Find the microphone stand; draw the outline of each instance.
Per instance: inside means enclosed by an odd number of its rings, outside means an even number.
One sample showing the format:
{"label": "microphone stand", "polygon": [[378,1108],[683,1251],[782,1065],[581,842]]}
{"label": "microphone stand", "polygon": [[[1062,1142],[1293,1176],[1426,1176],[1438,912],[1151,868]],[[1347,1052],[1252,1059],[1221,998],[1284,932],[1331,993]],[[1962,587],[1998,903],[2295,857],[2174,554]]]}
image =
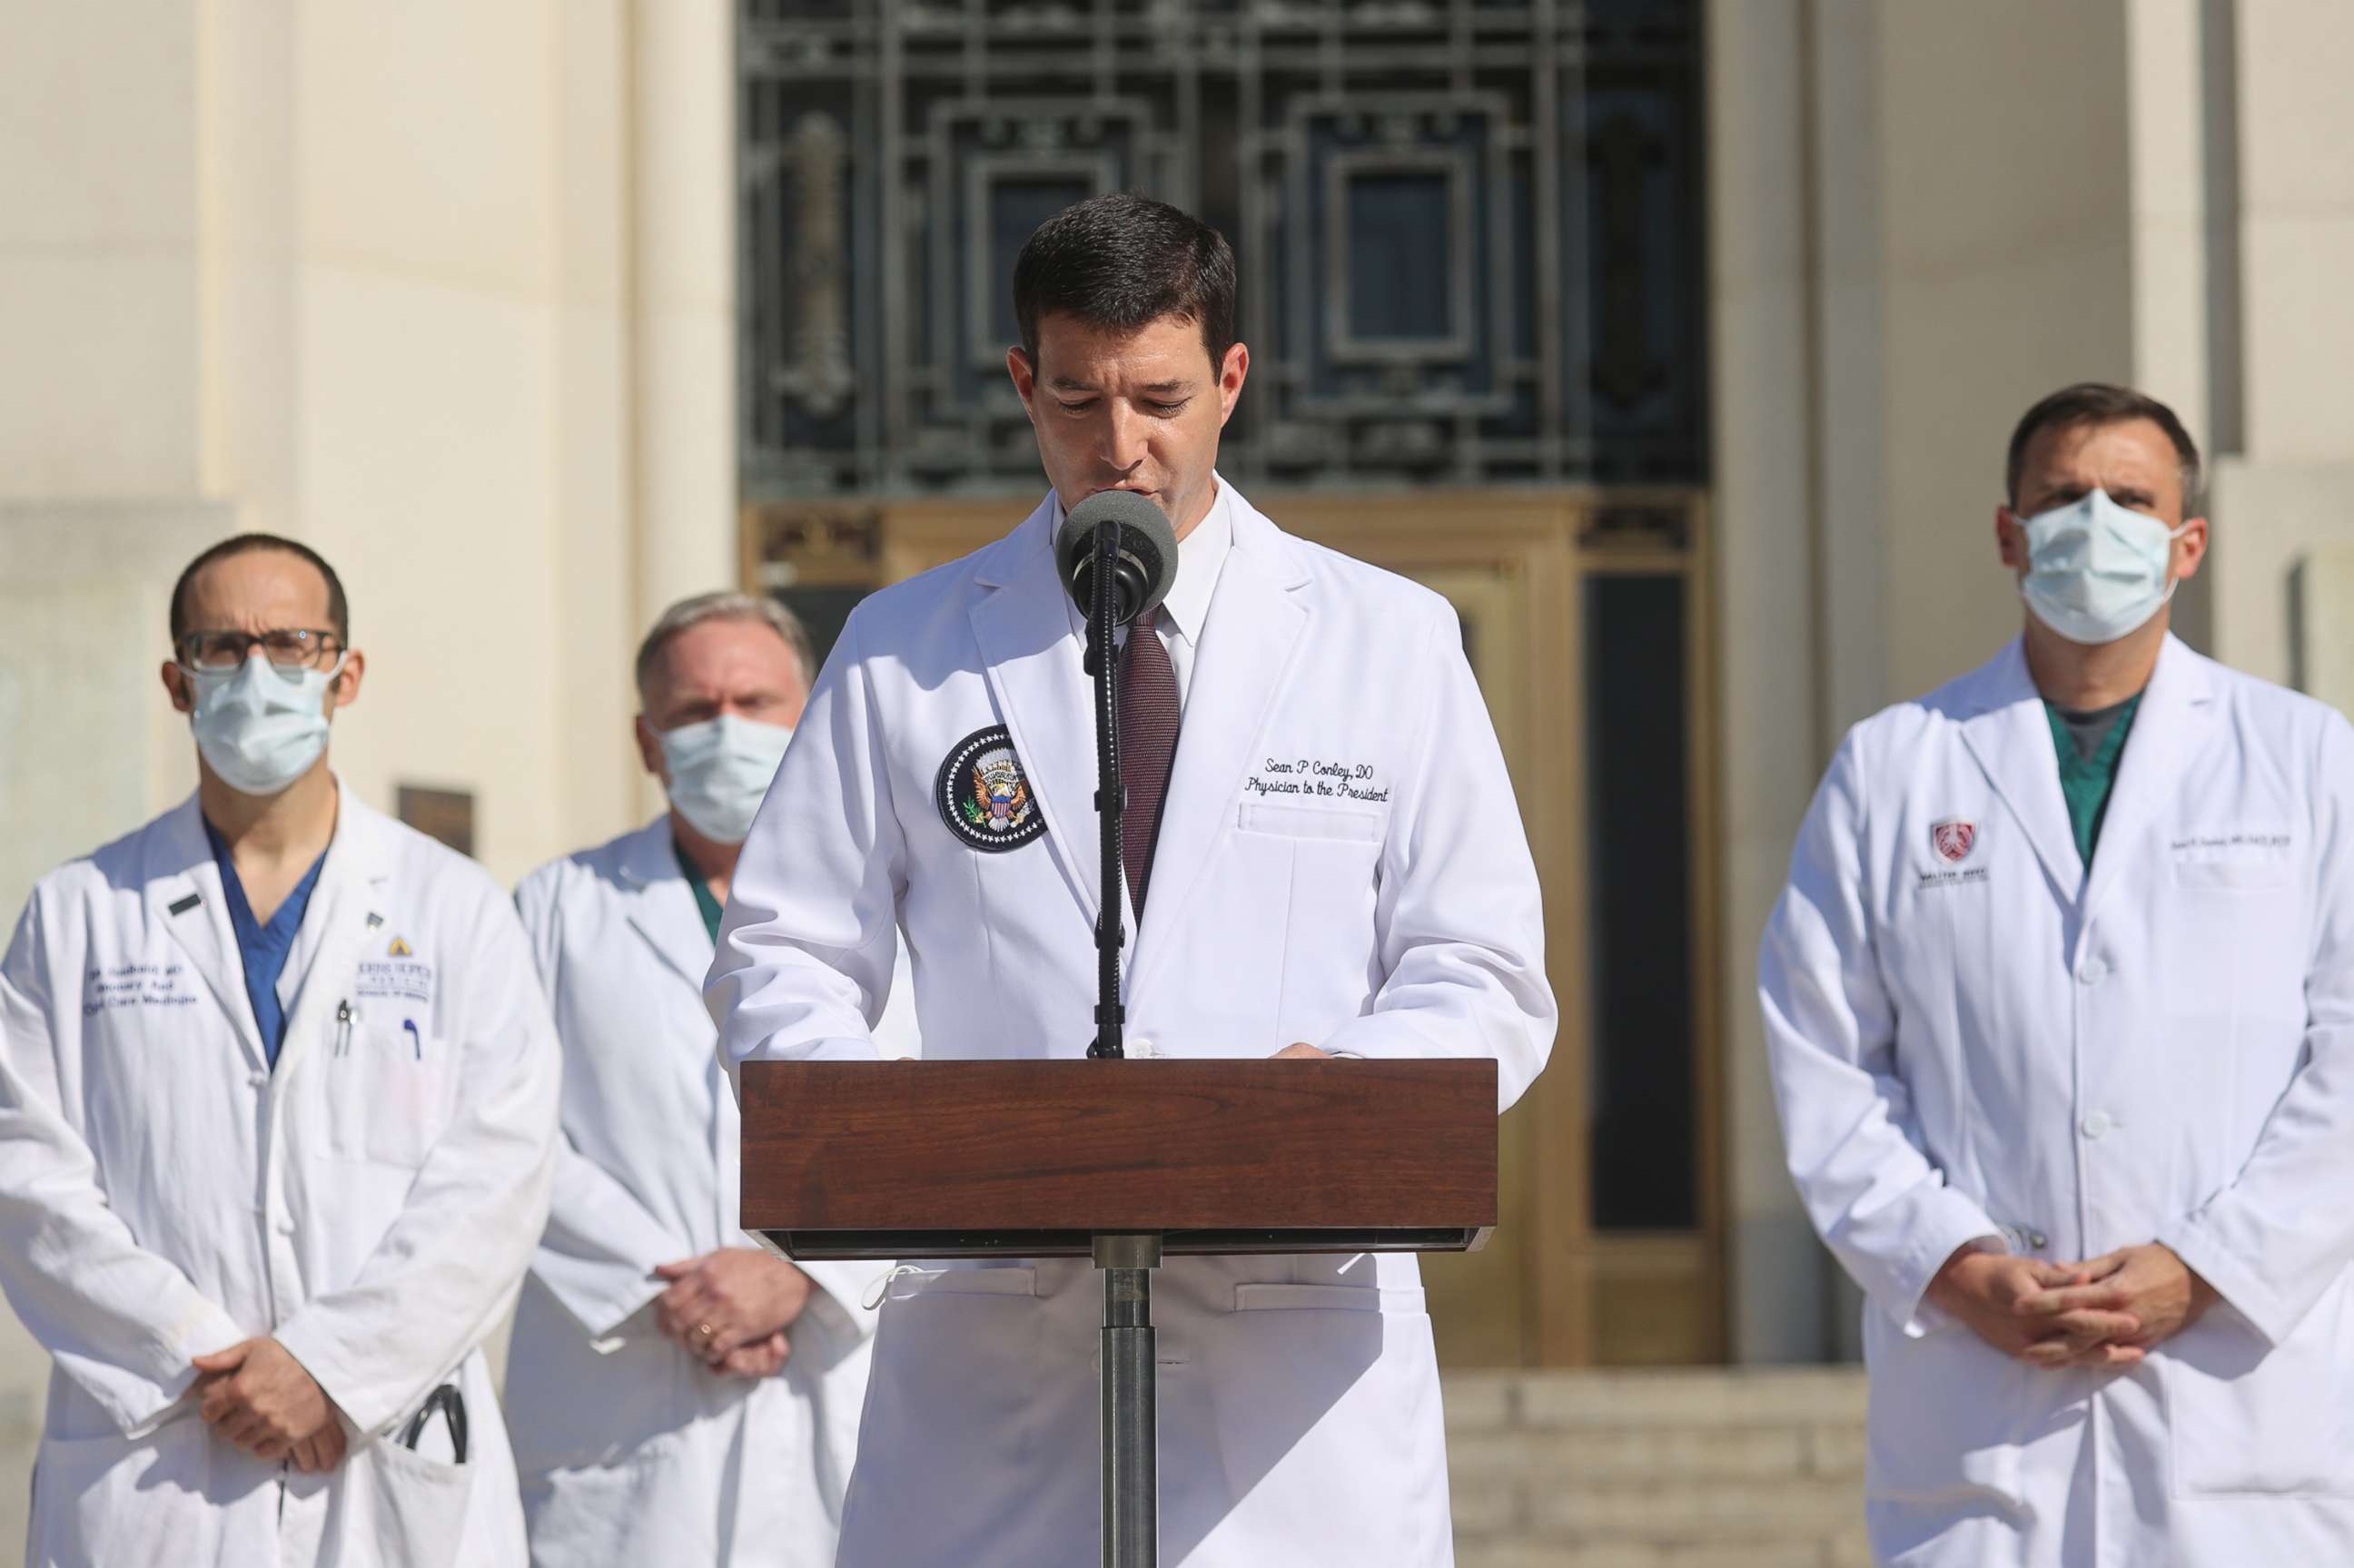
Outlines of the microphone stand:
{"label": "microphone stand", "polygon": [[1098,973],[1097,1033],[1087,1054],[1093,1059],[1124,1057],[1124,1007],[1120,992],[1120,951],[1124,942],[1122,875],[1124,794],[1119,750],[1118,659],[1114,638],[1117,604],[1119,527],[1108,517],[1094,529],[1091,602],[1085,667],[1094,682],[1098,778],[1096,802],[1098,817],[1101,884],[1096,937]]}
{"label": "microphone stand", "polygon": [[[1157,1431],[1156,1333],[1150,1316],[1151,1274],[1162,1258],[1159,1234],[1102,1233],[1093,1238],[1093,1263],[1102,1280],[1104,1313],[1099,1333],[1099,1560],[1105,1568],[1153,1568],[1157,1562]],[[1086,669],[1093,678],[1097,746],[1101,889],[1096,935],[1098,963],[1097,1034],[1087,1054],[1090,1058],[1123,1058],[1124,1007],[1120,993],[1124,797],[1119,753],[1118,662],[1114,636],[1117,610],[1119,525],[1108,517],[1095,528]]]}

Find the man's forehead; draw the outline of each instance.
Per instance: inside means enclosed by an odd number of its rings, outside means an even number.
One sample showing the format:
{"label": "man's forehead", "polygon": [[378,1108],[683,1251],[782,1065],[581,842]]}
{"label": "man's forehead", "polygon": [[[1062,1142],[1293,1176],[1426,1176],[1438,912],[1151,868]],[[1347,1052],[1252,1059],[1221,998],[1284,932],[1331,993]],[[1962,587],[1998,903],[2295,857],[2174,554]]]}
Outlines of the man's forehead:
{"label": "man's forehead", "polygon": [[1187,385],[1211,369],[1200,323],[1173,315],[1163,316],[1130,332],[1097,326],[1061,313],[1046,316],[1040,324],[1038,373],[1051,385],[1081,386],[1113,377],[1150,389]]}
{"label": "man's forehead", "polygon": [[330,594],[323,576],[304,559],[280,549],[254,549],[211,562],[195,575],[188,586],[188,604],[194,620],[200,623],[208,616],[276,617],[311,626],[324,625]]}
{"label": "man's forehead", "polygon": [[2151,420],[2139,418],[2075,424],[2037,432],[2026,454],[2026,469],[2032,475],[2104,468],[2146,470],[2154,474],[2179,466],[2177,453],[2166,433]]}
{"label": "man's forehead", "polygon": [[670,689],[679,694],[691,694],[709,689],[712,693],[745,681],[792,681],[798,673],[797,655],[780,633],[764,621],[723,618],[693,625],[672,639],[664,652]]}

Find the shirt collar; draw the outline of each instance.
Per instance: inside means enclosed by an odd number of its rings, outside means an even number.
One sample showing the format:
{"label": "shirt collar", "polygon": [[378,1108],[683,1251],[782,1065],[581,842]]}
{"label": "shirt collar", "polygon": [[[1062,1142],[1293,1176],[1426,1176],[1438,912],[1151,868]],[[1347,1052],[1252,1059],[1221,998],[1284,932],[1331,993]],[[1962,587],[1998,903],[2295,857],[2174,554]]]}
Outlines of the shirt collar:
{"label": "shirt collar", "polygon": [[1211,508],[1190,534],[1181,541],[1178,576],[1160,608],[1161,618],[1191,644],[1198,645],[1210,603],[1233,541],[1228,487],[1220,482]]}
{"label": "shirt collar", "polygon": [[[1233,521],[1230,507],[1231,488],[1214,474],[1217,489],[1211,506],[1199,524],[1180,543],[1177,577],[1158,609],[1161,623],[1185,638],[1189,644],[1198,646],[1207,612],[1233,541]],[[1046,535],[1051,540],[1059,530],[1065,514],[1058,493],[1050,491],[1054,506]],[[1073,630],[1083,634],[1086,621],[1066,594]]]}

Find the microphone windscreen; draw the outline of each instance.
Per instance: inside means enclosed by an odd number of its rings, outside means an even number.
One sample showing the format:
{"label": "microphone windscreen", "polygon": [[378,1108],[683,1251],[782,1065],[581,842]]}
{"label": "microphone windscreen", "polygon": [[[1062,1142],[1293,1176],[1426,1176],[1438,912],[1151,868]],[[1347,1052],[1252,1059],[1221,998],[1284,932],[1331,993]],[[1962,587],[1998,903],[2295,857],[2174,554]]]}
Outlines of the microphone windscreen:
{"label": "microphone windscreen", "polygon": [[1113,490],[1092,494],[1066,514],[1057,533],[1056,553],[1062,578],[1085,614],[1092,611],[1094,536],[1098,524],[1108,519],[1118,524],[1119,565],[1115,588],[1115,620],[1122,625],[1160,604],[1172,586],[1178,565],[1178,546],[1173,527],[1158,504],[1136,492]]}

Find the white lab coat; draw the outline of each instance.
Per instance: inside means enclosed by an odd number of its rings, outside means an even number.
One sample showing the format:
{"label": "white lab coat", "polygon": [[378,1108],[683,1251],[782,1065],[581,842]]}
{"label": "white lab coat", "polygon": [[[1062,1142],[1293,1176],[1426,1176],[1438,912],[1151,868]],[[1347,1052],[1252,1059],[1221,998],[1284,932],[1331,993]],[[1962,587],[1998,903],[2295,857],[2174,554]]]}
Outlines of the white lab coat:
{"label": "white lab coat", "polygon": [[[1540,1071],[1554,1033],[1536,879],[1504,765],[1447,605],[1424,588],[1285,535],[1235,494],[1232,543],[1204,625],[1127,990],[1130,1047],[1158,1055],[1263,1057],[1297,1040],[1373,1057],[1493,1056],[1508,1106]],[[830,661],[746,847],[706,997],[737,1058],[871,1057],[868,1025],[904,927],[927,1058],[1076,1058],[1092,1040],[1098,868],[1091,687],[1051,556],[1052,498],[1004,540],[862,603]],[[1386,1255],[1174,1258],[1157,1274],[1161,1561],[1174,1568],[1352,1562],[1419,1568],[1452,1561],[1437,1376],[1416,1260]],[[955,1563],[1089,1564],[1097,1559],[1097,1278],[1084,1259],[929,1266],[896,1277],[885,1307],[841,1553],[843,1568]],[[1009,849],[978,848],[944,814],[969,802],[968,772],[944,768],[978,730],[1006,725],[1047,830]]]}
{"label": "white lab coat", "polygon": [[[789,1336],[792,1353],[779,1375],[756,1383],[711,1372],[659,1332],[651,1305],[666,1287],[653,1267],[746,1241],[738,1224],[739,1119],[700,992],[714,951],[665,819],[538,870],[516,894],[564,1046],[563,1134],[549,1225],[519,1304],[505,1389],[535,1563],[541,1568],[605,1568],[613,1563],[692,1563],[716,1568],[831,1568],[864,1392],[875,1312],[867,1301],[884,1264],[804,1264],[818,1289]],[[912,1007],[903,998],[884,1022],[898,1054],[913,1054]]]}
{"label": "white lab coat", "polygon": [[[2136,716],[2087,879],[2071,835],[2050,727],[2017,642],[1984,669],[1856,726],[1833,762],[1798,839],[1789,885],[1764,938],[1760,986],[1791,1169],[1817,1226],[1865,1292],[1871,1401],[1867,1512],[1876,1552],[1890,1561],[1967,1568],[2354,1563],[2354,1314],[2348,1302],[2354,1213],[2354,732],[2329,708],[2221,667],[2168,638]],[[2128,1371],[2044,1371],[2004,1357],[1921,1299],[1944,1258],[1972,1240],[2064,1262],[2154,1240],[2174,1248],[2223,1298],[2203,1319]]]}
{"label": "white lab coat", "polygon": [[[512,1300],[544,1219],[553,1157],[559,1054],[514,909],[480,867],[343,794],[334,839],[281,984],[290,1022],[274,1072],[260,1045],[217,867],[194,800],[38,883],[0,969],[0,1276],[11,1304],[55,1361],[31,1502],[32,1564],[512,1566],[524,1552],[514,1474],[482,1346]],[[316,1478],[254,1458],[212,1435],[190,1398],[190,1358],[262,1333],[274,1335],[318,1381],[355,1429],[345,1465]],[[462,1467],[401,1447],[390,1437],[436,1385],[454,1377],[467,1402],[472,1449]]]}

